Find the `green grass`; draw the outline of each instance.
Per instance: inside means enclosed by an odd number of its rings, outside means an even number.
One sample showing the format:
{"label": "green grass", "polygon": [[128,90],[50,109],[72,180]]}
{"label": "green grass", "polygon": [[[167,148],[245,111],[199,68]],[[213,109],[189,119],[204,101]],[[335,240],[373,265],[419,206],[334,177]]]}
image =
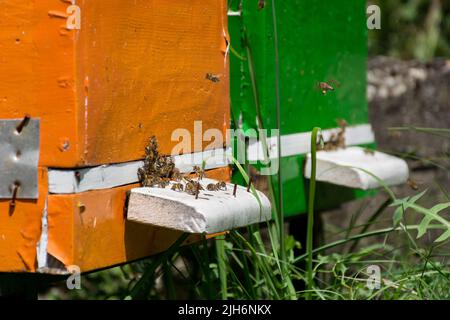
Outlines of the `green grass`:
{"label": "green grass", "polygon": [[[298,255],[295,250],[302,246],[290,234],[285,234],[286,259],[281,259],[279,253],[278,228],[274,221],[230,231],[227,235],[185,246],[180,246],[185,237],[180,238],[168,251],[154,258],[122,267],[83,276],[83,290],[70,292],[66,298],[129,299],[302,299],[449,299],[450,271],[448,259],[449,253],[449,239],[438,239],[448,232],[448,214],[441,214],[442,219],[434,219],[424,227],[423,220],[427,210],[419,204],[428,195],[418,194],[396,204],[390,200],[382,204],[362,223],[351,222],[347,228],[339,230],[335,235],[338,239],[313,248],[309,245],[306,253]],[[367,267],[375,264],[381,268],[381,288],[371,290],[366,286],[369,275]],[[293,289],[294,281],[305,281],[306,289]],[[417,224],[407,224],[407,215],[418,215]],[[304,261],[311,261],[311,268],[304,269]],[[391,227],[377,227],[391,220]],[[395,213],[400,207],[403,215],[399,218]],[[58,297],[54,291],[49,297]]]}
{"label": "green grass", "polygon": [[[305,254],[295,254],[302,245],[289,234],[284,234],[285,244],[285,259],[280,256],[279,228],[275,221],[230,231],[227,235],[185,246],[180,246],[186,235],[179,239],[170,249],[156,257],[126,266],[85,276],[82,283],[85,290],[69,293],[75,298],[152,299],[178,299],[182,298],[205,299],[375,299],[449,299],[450,271],[448,259],[449,253],[449,241],[448,202],[437,204],[428,209],[420,204],[428,196],[424,191],[403,199],[397,199],[393,191],[386,187],[387,200],[374,210],[362,224],[352,220],[347,227],[334,234],[338,239],[312,248],[312,223],[308,225],[308,241]],[[368,266],[378,265],[382,273],[380,287],[373,289],[367,288]],[[304,281],[306,289],[299,288],[295,289],[293,283]],[[415,217],[416,224],[408,223],[410,215]],[[309,216],[313,217],[314,210],[310,205]],[[389,220],[391,226],[379,228]],[[314,198],[314,183],[309,194]],[[241,165],[242,174],[249,179]]]}

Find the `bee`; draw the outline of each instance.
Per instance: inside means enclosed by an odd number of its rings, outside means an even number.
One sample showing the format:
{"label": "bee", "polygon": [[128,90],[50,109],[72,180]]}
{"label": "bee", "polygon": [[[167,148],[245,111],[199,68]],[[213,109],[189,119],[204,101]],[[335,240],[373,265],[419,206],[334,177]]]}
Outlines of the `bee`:
{"label": "bee", "polygon": [[141,185],[144,187],[148,187],[152,186],[153,182],[152,180],[153,180],[152,178],[147,176],[146,174],[141,181]]}
{"label": "bee", "polygon": [[190,181],[186,183],[185,190],[183,190],[187,193],[192,195],[196,195],[198,191],[203,190],[204,190],[201,184],[198,182],[190,180]]}
{"label": "bee", "polygon": [[338,119],[337,122],[339,125],[340,129],[338,133],[337,134],[337,147],[340,148],[345,148],[345,134],[348,123],[343,119]]}
{"label": "bee", "polygon": [[165,188],[169,185],[169,181],[160,177],[159,177],[151,176],[153,177],[149,177],[145,183],[147,184],[143,185],[149,187],[154,187]]}
{"label": "bee", "polygon": [[145,179],[146,173],[145,175],[145,170],[142,168],[138,168],[138,172],[137,173],[139,182],[140,181],[144,181]]}
{"label": "bee", "polygon": [[155,136],[152,136],[150,139],[149,143],[145,148],[145,161],[150,164],[151,163],[155,162],[158,155],[158,144]]}
{"label": "bee", "polygon": [[419,187],[416,182],[415,180],[414,182],[414,180],[410,178],[410,179],[407,180],[407,183],[411,189],[416,191],[420,188]]}
{"label": "bee", "polygon": [[193,170],[198,177],[199,180],[203,180],[201,179],[206,176],[204,170],[198,166],[194,166],[193,169]]}
{"label": "bee", "polygon": [[183,178],[183,176],[179,170],[180,169],[174,168],[172,172],[172,177],[171,175],[172,180],[177,181],[181,181]]}
{"label": "bee", "polygon": [[170,184],[169,181],[162,179],[161,179],[157,185],[160,188],[165,188]]}
{"label": "bee", "polygon": [[389,130],[388,134],[390,138],[391,137],[396,139],[401,138],[401,132],[399,131]]}
{"label": "bee", "polygon": [[336,121],[342,131],[345,131],[348,125],[347,121],[344,119],[337,119]]}
{"label": "bee", "polygon": [[159,174],[159,176],[163,177],[168,178],[170,177],[175,167],[172,157],[168,156],[164,156],[162,157],[158,157],[156,164],[156,168]]}
{"label": "bee", "polygon": [[264,9],[265,5],[265,0],[259,0],[258,3],[258,9],[260,10]]}
{"label": "bee", "polygon": [[171,190],[176,191],[180,191],[180,192],[184,191],[184,187],[182,183],[176,183],[172,185]]}
{"label": "bee", "polygon": [[321,90],[322,94],[325,95],[329,92],[327,91],[334,91],[335,89],[335,87],[340,87],[340,83],[338,81],[334,80],[330,80],[327,82],[318,82],[317,84],[317,88]]}
{"label": "bee", "polygon": [[366,148],[364,149],[364,153],[370,155],[374,155],[375,153],[376,152],[372,149]]}
{"label": "bee", "polygon": [[206,75],[206,79],[211,81],[215,83],[220,82],[220,77],[217,75],[211,73],[207,73]]}
{"label": "bee", "polygon": [[331,151],[336,150],[341,148],[345,148],[346,144],[345,143],[345,134],[348,123],[343,119],[342,119],[337,120],[337,121],[340,127],[339,131],[336,133],[332,133],[329,140],[325,142],[323,140],[323,136],[321,136],[321,140],[318,146],[320,150]]}
{"label": "bee", "polygon": [[222,190],[220,191],[225,191],[227,190],[226,183],[222,181],[219,182],[214,184],[215,183],[211,183],[207,185],[207,190],[212,191],[217,191]]}
{"label": "bee", "polygon": [[196,183],[198,182],[190,181],[192,182],[188,182],[185,187],[185,192],[192,195],[196,195],[197,191],[197,187],[200,191],[200,186]]}
{"label": "bee", "polygon": [[184,189],[186,193],[193,195],[195,195],[196,191],[195,183],[193,182],[188,182],[185,187],[185,189]]}

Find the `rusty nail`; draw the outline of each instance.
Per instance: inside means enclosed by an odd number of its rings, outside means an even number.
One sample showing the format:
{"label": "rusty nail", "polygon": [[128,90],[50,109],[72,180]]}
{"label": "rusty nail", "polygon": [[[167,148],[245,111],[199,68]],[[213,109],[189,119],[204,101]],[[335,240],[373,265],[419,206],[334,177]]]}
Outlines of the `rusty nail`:
{"label": "rusty nail", "polygon": [[16,127],[16,131],[20,134],[23,130],[25,126],[27,126],[30,120],[30,116],[27,114],[26,114],[20,124]]}
{"label": "rusty nail", "polygon": [[77,184],[79,184],[81,180],[81,173],[78,171],[76,171],[75,174],[75,178],[77,182]]}
{"label": "rusty nail", "polygon": [[252,177],[250,177],[249,182],[247,188],[247,192],[249,192],[252,184]]}
{"label": "rusty nail", "polygon": [[196,187],[196,192],[195,199],[198,199],[199,193],[199,188],[200,184],[201,183],[197,182]]}
{"label": "rusty nail", "polygon": [[19,182],[15,182],[13,187],[12,194],[12,198],[10,202],[10,212],[11,214],[14,210],[16,205],[17,194],[20,187],[20,183]]}

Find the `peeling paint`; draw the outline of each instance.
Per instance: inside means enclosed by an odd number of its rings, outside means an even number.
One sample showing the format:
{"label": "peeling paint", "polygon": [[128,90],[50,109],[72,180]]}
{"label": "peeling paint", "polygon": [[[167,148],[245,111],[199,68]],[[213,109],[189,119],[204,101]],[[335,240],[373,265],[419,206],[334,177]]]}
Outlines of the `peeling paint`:
{"label": "peeling paint", "polygon": [[48,199],[46,198],[44,207],[42,215],[41,226],[41,236],[37,245],[37,256],[38,270],[47,266],[47,255],[48,233],[48,214],[47,205]]}

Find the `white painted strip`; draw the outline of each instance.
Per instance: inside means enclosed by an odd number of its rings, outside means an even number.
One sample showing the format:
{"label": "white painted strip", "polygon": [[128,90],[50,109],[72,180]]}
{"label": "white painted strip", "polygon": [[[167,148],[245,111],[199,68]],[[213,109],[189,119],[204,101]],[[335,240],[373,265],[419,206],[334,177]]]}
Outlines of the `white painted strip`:
{"label": "white painted strip", "polygon": [[229,16],[241,16],[241,11],[235,11],[229,10],[227,14]]}
{"label": "white painted strip", "polygon": [[[143,161],[134,161],[131,162],[99,166],[95,167],[79,169],[49,169],[48,175],[49,187],[49,192],[53,194],[65,194],[78,193],[93,190],[106,189],[138,182],[137,170],[143,166]],[[192,171],[193,165],[202,166],[203,161],[205,161],[205,169],[209,170],[218,168],[225,167],[229,164],[229,159],[227,155],[231,153],[231,148],[225,149],[217,149],[201,152],[174,156],[174,161],[177,168],[183,173],[188,173]],[[77,171],[79,174],[79,181],[77,181],[76,175]]]}
{"label": "white painted strip", "polygon": [[[107,189],[138,182],[137,172],[138,168],[143,166],[143,161],[135,161],[124,163],[106,165],[89,168],[77,169],[49,169],[48,177],[49,179],[49,192],[53,194],[67,194],[83,192],[91,190]],[[175,165],[183,173],[191,172],[194,165],[201,166],[205,160],[205,169],[212,169],[225,167],[231,163],[228,155],[232,154],[231,147],[225,150],[217,149],[201,152],[174,156]],[[282,157],[304,154],[310,152],[310,142],[311,132],[300,133],[281,136],[282,150]],[[347,146],[365,144],[374,142],[374,134],[370,124],[365,124],[348,127],[345,134]],[[263,154],[263,150],[261,142],[256,142],[249,145],[248,155],[249,161],[264,160]],[[271,159],[277,158],[276,137],[270,137],[268,141],[270,152]],[[329,139],[332,133],[337,133],[339,128],[322,130],[325,141]],[[79,172],[80,178],[78,182],[75,173]]]}
{"label": "white painted strip", "polygon": [[[305,133],[300,133],[285,135],[281,135],[281,149],[282,157],[285,157],[297,155],[306,154],[310,152],[311,132],[303,132]],[[370,124],[358,125],[347,127],[345,137],[347,146],[366,144],[372,143],[375,141],[375,137],[372,128]],[[253,161],[264,160],[264,156],[262,142],[253,142],[255,143],[250,142],[248,152],[248,160]],[[268,144],[271,159],[277,158],[277,137],[271,137],[267,139],[267,146]],[[325,141],[329,139],[333,133],[339,132],[340,128],[331,129],[321,130]]]}

